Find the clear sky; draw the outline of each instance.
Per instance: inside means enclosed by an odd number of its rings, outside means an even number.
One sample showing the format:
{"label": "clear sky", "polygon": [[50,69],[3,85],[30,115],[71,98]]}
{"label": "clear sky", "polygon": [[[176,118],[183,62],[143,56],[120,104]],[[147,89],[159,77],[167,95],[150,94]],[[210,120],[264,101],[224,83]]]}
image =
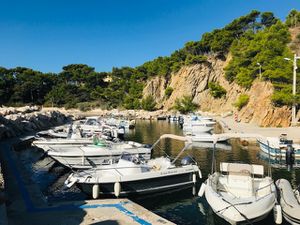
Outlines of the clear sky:
{"label": "clear sky", "polygon": [[44,72],[59,72],[63,66],[74,63],[83,63],[95,67],[96,71],[110,71],[112,67],[130,66],[134,67],[160,56],[170,55],[173,51],[182,47],[185,42],[200,39],[202,34],[222,27],[234,19],[248,13],[254,9],[261,11],[272,11],[278,17],[283,20],[291,9],[300,10],[300,0],[5,0],[0,0],[0,66],[11,68],[21,66],[27,67]]}

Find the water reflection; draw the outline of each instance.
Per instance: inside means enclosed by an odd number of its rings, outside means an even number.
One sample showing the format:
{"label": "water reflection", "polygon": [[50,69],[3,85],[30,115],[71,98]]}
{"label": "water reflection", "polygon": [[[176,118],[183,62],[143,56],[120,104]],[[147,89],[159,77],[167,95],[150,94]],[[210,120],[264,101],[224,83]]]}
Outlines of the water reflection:
{"label": "water reflection", "polygon": [[[191,190],[186,190],[184,191],[143,200],[135,199],[137,201],[145,207],[166,218],[178,224],[188,224],[192,225],[197,224],[205,224],[216,225],[227,224],[226,222],[214,214],[208,205],[205,199],[193,196]],[[244,147],[238,139],[233,139],[229,141],[230,144],[219,145],[215,155],[218,168],[220,162],[240,162],[258,164],[263,165],[267,174],[268,169],[268,160],[259,157],[260,150],[258,145],[255,143],[251,143]],[[145,143],[154,143],[163,133],[171,133],[179,135],[182,135],[182,130],[174,123],[169,124],[169,123],[162,121],[148,123],[147,121],[139,121],[137,124],[136,130],[128,135],[128,138],[132,140],[141,141]],[[197,162],[202,172],[204,182],[210,172],[212,157],[212,146],[197,144],[183,154],[182,158],[187,154],[191,155]],[[183,143],[178,141],[166,140],[161,143],[158,148],[155,149],[154,156],[159,156],[164,154],[164,150],[170,157],[175,157],[183,147]],[[290,180],[295,188],[300,182],[300,174],[298,169],[293,169],[290,173],[284,168],[272,168],[272,174],[274,179],[283,178]],[[274,224],[272,213],[267,219],[258,224]],[[202,181],[197,186],[198,190]]]}
{"label": "water reflection", "polygon": [[[193,189],[186,189],[179,192],[152,195],[132,199],[163,217],[180,225],[195,225],[203,224],[218,225],[227,223],[213,214],[205,199],[193,195]],[[39,160],[41,154],[39,151],[32,150],[28,151],[21,151],[19,155],[27,169],[33,173],[32,177],[33,181],[39,183],[45,195],[47,195],[49,201],[76,200],[81,200],[88,197],[75,187],[69,190],[63,190],[62,187],[64,181],[71,171],[60,170],[61,166],[54,166],[52,161],[47,158]],[[243,146],[238,139],[231,139],[230,143],[217,146],[217,150],[215,154],[218,168],[220,162],[239,162],[252,163],[264,165],[266,173],[268,166],[268,160],[259,156],[260,150],[256,143],[249,144],[248,146]],[[168,133],[182,135],[182,129],[175,123],[169,123],[165,121],[138,121],[135,130],[131,130],[127,135],[127,139],[136,141],[147,144],[152,144],[162,135]],[[199,144],[193,146],[184,153],[179,160],[188,154],[192,156],[197,162],[202,172],[204,179],[198,182],[196,186],[196,193],[198,192],[201,182],[205,180],[210,172],[212,157],[212,147]],[[155,148],[154,155],[155,157],[167,154],[171,157],[175,157],[184,146],[184,143],[180,141],[164,140]],[[274,180],[281,178],[285,178],[292,182],[294,189],[300,182],[300,170],[296,168],[290,172],[284,167],[272,168],[272,173]],[[272,214],[265,220],[260,224],[274,224]]]}

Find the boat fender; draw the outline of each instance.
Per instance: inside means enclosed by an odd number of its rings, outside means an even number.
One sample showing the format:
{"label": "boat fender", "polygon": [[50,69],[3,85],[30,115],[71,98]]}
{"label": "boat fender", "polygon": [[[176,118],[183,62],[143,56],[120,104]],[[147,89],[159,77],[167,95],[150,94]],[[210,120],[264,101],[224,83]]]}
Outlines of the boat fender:
{"label": "boat fender", "polygon": [[193,183],[195,184],[196,182],[196,175],[197,174],[193,173],[192,178]]}
{"label": "boat fender", "polygon": [[203,183],[202,184],[199,190],[198,195],[200,197],[202,197],[205,191],[206,185],[207,184]]}
{"label": "boat fender", "polygon": [[274,220],[276,224],[281,224],[282,222],[282,209],[280,205],[279,204],[275,204],[274,208],[273,209],[274,216]]}
{"label": "boat fender", "polygon": [[114,192],[116,197],[119,197],[121,190],[121,184],[118,182],[117,181],[114,185]]}
{"label": "boat fender", "polygon": [[199,174],[199,178],[201,179],[202,178],[202,174],[200,168],[198,172]]}
{"label": "boat fender", "polygon": [[99,185],[98,184],[94,184],[92,188],[92,195],[93,199],[97,199],[99,196]]}

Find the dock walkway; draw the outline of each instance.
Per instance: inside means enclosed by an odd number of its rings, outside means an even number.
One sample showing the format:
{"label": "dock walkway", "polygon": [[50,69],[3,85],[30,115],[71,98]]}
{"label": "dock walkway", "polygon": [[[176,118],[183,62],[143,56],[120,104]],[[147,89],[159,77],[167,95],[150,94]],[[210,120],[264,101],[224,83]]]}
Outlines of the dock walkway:
{"label": "dock walkway", "polygon": [[241,133],[239,134],[248,133],[257,134],[258,136],[271,137],[279,137],[281,133],[282,134],[287,134],[288,138],[292,139],[296,142],[300,142],[300,127],[289,127],[285,128],[279,127],[260,127],[256,125],[247,123],[240,122],[236,122],[233,117],[228,117],[224,118],[218,117],[216,119],[220,124],[222,126],[224,134],[225,133]]}

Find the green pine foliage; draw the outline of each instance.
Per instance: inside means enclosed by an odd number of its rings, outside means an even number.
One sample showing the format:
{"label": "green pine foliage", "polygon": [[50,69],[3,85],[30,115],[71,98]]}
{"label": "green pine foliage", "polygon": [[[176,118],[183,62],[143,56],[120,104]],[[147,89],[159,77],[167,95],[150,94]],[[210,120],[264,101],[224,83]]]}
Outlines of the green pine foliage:
{"label": "green pine foliage", "polygon": [[186,113],[194,112],[197,108],[198,107],[197,104],[193,103],[193,99],[192,96],[188,95],[185,95],[187,96],[183,96],[180,100],[178,97],[175,101],[175,103],[173,107],[173,108],[183,114],[188,114]]}
{"label": "green pine foliage", "polygon": [[[253,10],[248,14],[234,20],[223,28],[213,30],[202,35],[200,40],[187,42],[182,48],[175,51],[169,56],[159,57],[134,68],[129,67],[113,68],[111,72],[96,72],[94,68],[84,64],[72,64],[64,66],[60,73],[42,73],[29,68],[19,67],[9,69],[0,67],[0,104],[5,105],[40,104],[69,107],[78,107],[85,110],[99,104],[103,107],[108,108],[123,107],[127,109],[136,109],[145,108],[142,91],[147,80],[155,76],[162,76],[169,79],[171,75],[179,71],[182,67],[197,64],[205,64],[210,67],[208,56],[212,54],[219,56],[223,60],[230,51],[232,59],[226,68],[226,78],[231,82],[235,82],[242,86],[247,88],[251,87],[253,80],[259,77],[259,71],[258,62],[262,67],[262,78],[273,83],[275,90],[272,99],[275,105],[290,105],[294,103],[300,103],[298,95],[294,98],[291,94],[292,72],[292,63],[282,60],[286,57],[292,58],[293,56],[287,45],[290,40],[289,27],[300,26],[300,12],[292,10],[286,18],[286,23],[282,23],[270,12],[260,12]],[[217,98],[227,93],[217,84],[211,84],[209,88],[212,95]],[[167,88],[165,93],[166,99],[171,95],[173,90]],[[182,99],[177,101],[178,106],[182,105]],[[183,102],[187,103],[190,98],[186,97]],[[183,111],[187,111],[179,107]]]}
{"label": "green pine foliage", "polygon": [[173,88],[169,86],[165,89],[165,94],[166,98],[169,98],[173,92]]}
{"label": "green pine foliage", "polygon": [[271,18],[269,19],[265,19],[265,28],[255,32],[249,31],[243,35],[243,37],[233,42],[231,48],[232,59],[225,69],[225,76],[230,82],[234,81],[243,87],[250,88],[254,80],[260,76],[259,71],[259,63],[262,67],[262,79],[271,81],[275,88],[274,96],[272,98],[273,103],[278,106],[286,105],[290,105],[294,100],[290,92],[287,91],[288,87],[291,86],[292,80],[292,63],[285,61],[284,58],[291,58],[293,57],[291,52],[287,45],[290,41],[290,34],[287,26],[280,21]]}
{"label": "green pine foliage", "polygon": [[234,104],[234,106],[238,108],[238,110],[240,110],[245,106],[248,104],[249,100],[249,96],[245,94],[241,94],[237,100]]}
{"label": "green pine foliage", "polygon": [[154,98],[152,97],[154,96],[149,95],[147,96],[146,97],[142,99],[141,104],[142,109],[146,110],[147,111],[154,111],[155,109],[156,103]]}
{"label": "green pine foliage", "polygon": [[210,93],[214,98],[220,98],[226,95],[227,92],[226,91],[219,83],[215,82],[209,82],[208,85]]}
{"label": "green pine foliage", "polygon": [[295,27],[300,25],[300,11],[298,11],[294,9],[293,10],[292,9],[286,18],[286,25],[289,27]]}

